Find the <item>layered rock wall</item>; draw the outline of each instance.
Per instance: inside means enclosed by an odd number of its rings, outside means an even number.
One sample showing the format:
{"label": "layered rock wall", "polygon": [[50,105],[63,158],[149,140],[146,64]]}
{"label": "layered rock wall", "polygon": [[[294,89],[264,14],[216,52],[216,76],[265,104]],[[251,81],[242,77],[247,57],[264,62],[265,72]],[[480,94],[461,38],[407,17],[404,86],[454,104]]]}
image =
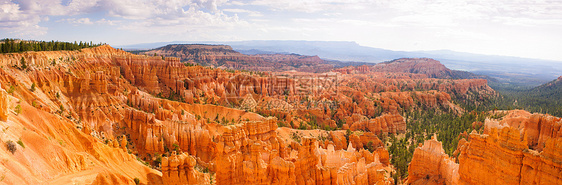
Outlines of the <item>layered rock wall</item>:
{"label": "layered rock wall", "polygon": [[357,122],[353,123],[350,128],[352,131],[359,130],[369,131],[376,134],[385,133],[402,133],[406,131],[406,124],[404,118],[398,114],[384,114],[380,116],[373,119]]}
{"label": "layered rock wall", "polygon": [[458,173],[459,165],[454,162],[444,151],[441,143],[434,138],[430,140],[425,141],[423,145],[416,148],[414,152],[412,160],[408,168],[409,175],[408,176],[408,184],[459,184],[459,175]]}
{"label": "layered rock wall", "polygon": [[481,135],[474,133],[470,133],[470,140],[461,151],[459,158],[459,171],[461,184],[484,184],[488,183],[499,184],[519,184],[522,176],[521,171],[523,156],[523,150],[527,148],[526,138],[522,141],[518,130],[506,127],[500,130],[492,128],[489,135]]}
{"label": "layered rock wall", "polygon": [[209,174],[204,173],[200,172],[195,169],[196,163],[196,159],[188,154],[184,153],[176,156],[175,152],[169,157],[163,157],[161,166],[162,176],[162,180],[163,184],[168,185],[174,185],[187,184],[191,185],[206,184],[211,184]]}
{"label": "layered rock wall", "polygon": [[7,121],[8,116],[9,112],[9,108],[8,103],[9,101],[7,93],[4,89],[1,88],[1,85],[0,87],[0,121]]}
{"label": "layered rock wall", "polygon": [[[422,147],[416,148],[409,170],[408,184],[424,184],[428,183],[445,184],[562,184],[562,177],[558,174],[562,174],[562,147],[562,137],[555,135],[557,127],[547,125],[557,125],[558,118],[550,116],[517,111],[510,111],[502,120],[486,120],[484,134],[479,134],[474,131],[469,135],[468,142],[462,138],[455,153],[459,153],[457,164],[444,153],[439,142],[432,140],[426,141]],[[545,145],[539,151],[531,148],[537,143]],[[545,131],[544,142],[539,142],[540,134]],[[548,127],[549,131],[539,129]]]}

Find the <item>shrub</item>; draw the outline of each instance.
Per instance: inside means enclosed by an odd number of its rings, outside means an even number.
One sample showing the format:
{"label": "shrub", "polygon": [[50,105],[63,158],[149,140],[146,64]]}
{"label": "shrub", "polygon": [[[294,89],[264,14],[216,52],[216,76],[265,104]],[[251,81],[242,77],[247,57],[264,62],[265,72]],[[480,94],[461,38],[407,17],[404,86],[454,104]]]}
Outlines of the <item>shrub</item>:
{"label": "shrub", "polygon": [[11,94],[15,91],[15,87],[14,86],[10,86],[9,90],[7,91],[10,95]]}
{"label": "shrub", "polygon": [[153,161],[155,162],[153,162],[155,167],[160,166],[162,160],[162,156],[158,155],[157,155],[156,159]]}
{"label": "shrub", "polygon": [[19,115],[21,112],[21,106],[19,105],[18,104],[15,108],[16,115]]}
{"label": "shrub", "polygon": [[140,183],[140,179],[138,178],[134,178],[134,181],[136,185],[139,185]]}
{"label": "shrub", "polygon": [[175,143],[173,145],[175,151],[178,152],[179,150],[179,145]]}
{"label": "shrub", "polygon": [[17,148],[14,142],[10,140],[6,142],[7,149],[13,154],[17,149]]}
{"label": "shrub", "polygon": [[21,140],[20,138],[17,142],[22,148],[25,148],[25,146]]}
{"label": "shrub", "polygon": [[31,88],[30,87],[31,92],[34,92],[36,90],[36,86],[35,83],[32,83]]}

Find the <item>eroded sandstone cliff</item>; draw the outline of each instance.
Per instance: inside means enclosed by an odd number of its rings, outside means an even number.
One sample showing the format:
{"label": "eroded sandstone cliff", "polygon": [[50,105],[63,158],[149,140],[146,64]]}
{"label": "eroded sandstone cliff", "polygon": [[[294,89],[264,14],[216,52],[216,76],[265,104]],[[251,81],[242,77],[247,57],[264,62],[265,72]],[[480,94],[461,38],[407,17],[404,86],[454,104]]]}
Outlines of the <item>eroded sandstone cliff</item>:
{"label": "eroded sandstone cliff", "polygon": [[[496,94],[486,84],[486,80],[470,79],[436,79],[408,72],[392,73],[373,72],[366,66],[358,67],[359,73],[314,73],[300,72],[258,73],[224,70],[206,67],[184,65],[179,58],[154,56],[135,55],[106,46],[74,51],[31,52],[0,55],[0,88],[0,120],[3,130],[2,141],[22,141],[13,154],[3,147],[1,156],[10,161],[2,164],[7,171],[7,182],[19,184],[45,183],[57,184],[75,182],[86,184],[132,184],[135,178],[145,184],[359,184],[392,183],[393,168],[389,163],[389,154],[375,134],[402,133],[406,130],[406,122],[400,114],[403,110],[429,108],[445,111],[453,109],[458,112],[464,111],[451,102],[452,96],[476,99]],[[321,63],[317,57],[270,55],[259,60],[273,60],[292,65],[304,63],[312,67]],[[555,152],[549,152],[550,138],[558,137],[558,132],[538,131],[536,137],[530,132],[535,128],[527,127],[537,148],[543,143],[545,156],[557,157]],[[199,60],[214,61],[240,60],[226,46],[215,51],[214,47],[200,46],[199,50],[213,54],[222,53],[220,57],[204,57]],[[20,66],[22,59],[29,65],[25,69]],[[540,118],[541,123],[556,119]],[[203,57],[198,54],[184,57]],[[233,61],[227,65],[238,65]]]}
{"label": "eroded sandstone cliff", "polygon": [[[3,147],[1,155],[9,162],[3,164],[6,174],[5,182],[17,184],[32,184],[36,183],[63,184],[74,182],[86,184],[132,184],[136,178],[143,184],[304,184],[312,183],[339,184],[389,183],[392,169],[388,162],[388,154],[380,142],[368,145],[375,150],[353,149],[353,144],[363,146],[377,137],[372,134],[352,136],[350,142],[345,138],[342,131],[334,131],[335,141],[326,139],[303,137],[297,141],[292,138],[277,135],[279,120],[274,117],[265,117],[255,113],[225,106],[237,105],[255,107],[273,91],[284,93],[290,86],[266,87],[271,79],[198,66],[187,67],[176,58],[166,58],[135,55],[106,46],[75,51],[31,52],[1,55],[0,83],[2,88],[0,92],[0,116],[4,133],[2,141],[22,141],[13,154]],[[21,58],[29,63],[25,69],[19,67]],[[315,110],[310,113],[322,116],[326,114]],[[297,130],[289,129],[291,133]]]}
{"label": "eroded sandstone cliff", "polygon": [[478,133],[474,130],[468,137],[468,141],[462,138],[455,153],[458,154],[458,164],[454,163],[442,150],[439,143],[434,140],[426,141],[423,147],[418,147],[410,164],[408,182],[412,184],[423,183],[448,184],[562,184],[562,163],[560,143],[562,142],[560,135],[556,134],[562,121],[558,118],[547,115],[535,114],[517,110],[504,113],[508,114],[499,120],[486,120],[484,133]]}
{"label": "eroded sandstone cliff", "polygon": [[441,142],[437,141],[433,136],[432,139],[425,141],[423,145],[416,148],[411,162],[408,169],[409,173],[408,180],[409,184],[459,184],[459,175],[458,173],[459,165],[444,152]]}

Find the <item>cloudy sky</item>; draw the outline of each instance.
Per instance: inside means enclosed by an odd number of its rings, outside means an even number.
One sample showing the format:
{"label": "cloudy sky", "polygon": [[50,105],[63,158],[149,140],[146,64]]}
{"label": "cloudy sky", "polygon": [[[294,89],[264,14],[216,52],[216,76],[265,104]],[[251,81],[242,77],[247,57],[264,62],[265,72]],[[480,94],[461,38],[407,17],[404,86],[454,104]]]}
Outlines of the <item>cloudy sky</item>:
{"label": "cloudy sky", "polygon": [[179,41],[229,41],[252,40],[303,40],[326,41],[354,41],[361,45],[380,48],[405,51],[446,49],[465,52],[547,59],[562,61],[562,0],[357,0],[0,0],[0,37],[41,40],[84,41],[104,42],[115,46],[141,43]]}

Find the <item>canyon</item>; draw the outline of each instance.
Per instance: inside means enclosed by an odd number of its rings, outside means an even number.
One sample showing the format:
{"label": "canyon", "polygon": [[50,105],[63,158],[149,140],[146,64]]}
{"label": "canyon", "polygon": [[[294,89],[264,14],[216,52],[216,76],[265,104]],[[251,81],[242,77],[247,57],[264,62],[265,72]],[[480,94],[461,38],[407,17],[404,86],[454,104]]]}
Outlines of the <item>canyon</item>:
{"label": "canyon", "polygon": [[[429,59],[406,59],[373,66],[319,67],[327,64],[317,57],[294,55],[241,55],[228,46],[181,45],[165,50],[156,50],[138,55],[105,45],[73,51],[49,51],[0,54],[0,139],[7,147],[0,147],[2,182],[9,184],[245,184],[389,184],[400,183],[391,176],[396,173],[383,135],[403,135],[408,132],[408,118],[404,112],[432,110],[438,113],[450,112],[460,114],[466,112],[457,101],[477,102],[498,95],[483,79],[460,79],[439,62]],[[415,149],[407,182],[417,184],[542,183],[559,184],[560,162],[560,118],[521,111],[507,111],[502,119],[486,119],[483,133],[471,133],[460,141],[455,156],[448,156],[435,137]],[[500,169],[494,161],[508,167]]]}
{"label": "canyon", "polygon": [[[240,74],[198,66],[187,67],[174,58],[151,57],[132,54],[106,46],[75,51],[27,52],[0,56],[2,66],[0,111],[4,133],[1,139],[5,142],[17,142],[16,149],[13,153],[4,148],[2,153],[4,174],[3,182],[11,184],[53,183],[130,184],[136,181],[142,184],[246,184],[260,183],[271,184],[304,184],[315,182],[356,184],[366,182],[390,182],[389,173],[388,152],[382,148],[373,153],[361,148],[357,150],[346,141],[338,143],[319,141],[317,137],[309,135],[293,139],[277,136],[278,122],[276,117],[264,117],[256,113],[217,105],[226,100],[227,93],[235,91],[237,95],[253,97],[257,91],[238,85],[245,82]],[[342,131],[321,133],[343,139]],[[306,177],[290,178],[306,172]],[[353,141],[364,145],[367,139]],[[23,68],[20,61],[25,61],[27,66]]]}

